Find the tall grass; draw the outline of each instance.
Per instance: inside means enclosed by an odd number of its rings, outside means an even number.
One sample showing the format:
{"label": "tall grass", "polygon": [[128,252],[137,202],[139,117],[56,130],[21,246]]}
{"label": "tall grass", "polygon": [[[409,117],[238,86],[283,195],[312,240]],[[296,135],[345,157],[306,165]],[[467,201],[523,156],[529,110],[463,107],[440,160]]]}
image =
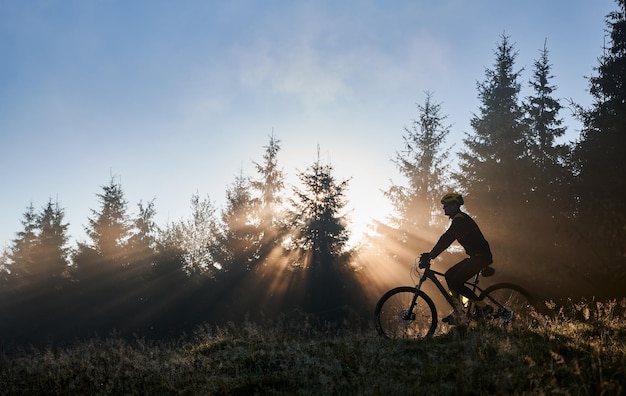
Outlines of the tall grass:
{"label": "tall grass", "polygon": [[204,326],[194,334],[165,342],[155,342],[140,338],[125,340],[114,335],[76,343],[62,348],[37,348],[13,347],[0,353],[0,395],[71,394],[152,394],[246,394],[351,395],[520,394],[618,395],[626,393],[626,301],[579,303],[558,307],[549,303],[550,315],[537,315],[531,327],[520,329],[504,329],[486,322],[450,329],[439,336],[417,341],[393,341],[380,339],[372,330],[323,328],[304,316],[287,317],[259,324],[249,322],[217,328]]}

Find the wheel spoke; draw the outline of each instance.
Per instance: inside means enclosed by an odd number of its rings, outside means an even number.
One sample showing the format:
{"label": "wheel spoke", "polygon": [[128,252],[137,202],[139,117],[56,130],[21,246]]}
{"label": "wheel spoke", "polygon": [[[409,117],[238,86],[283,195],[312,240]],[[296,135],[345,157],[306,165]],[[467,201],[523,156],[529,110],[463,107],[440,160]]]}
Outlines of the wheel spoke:
{"label": "wheel spoke", "polygon": [[532,321],[533,317],[532,313],[534,309],[532,300],[527,292],[518,286],[510,284],[498,284],[490,287],[483,292],[484,301],[493,306],[494,310],[493,319],[507,325],[518,327],[528,326]]}
{"label": "wheel spoke", "polygon": [[377,331],[383,336],[394,339],[399,338],[407,338],[409,339],[420,338],[433,334],[437,324],[435,307],[431,300],[424,294],[419,291],[412,310],[411,305],[415,296],[415,289],[408,287],[392,289],[382,297],[377,305],[375,313]]}

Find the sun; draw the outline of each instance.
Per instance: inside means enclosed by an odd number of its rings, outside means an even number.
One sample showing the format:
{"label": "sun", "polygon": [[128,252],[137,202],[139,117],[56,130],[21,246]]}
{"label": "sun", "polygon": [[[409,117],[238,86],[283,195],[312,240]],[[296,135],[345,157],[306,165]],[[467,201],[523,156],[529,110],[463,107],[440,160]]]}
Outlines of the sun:
{"label": "sun", "polygon": [[377,221],[386,223],[388,218],[392,213],[392,206],[380,191],[371,192],[371,188],[357,186],[348,192],[348,204],[346,209],[348,210],[348,228],[351,232],[349,243],[351,247],[358,246],[363,239],[372,233],[372,224]]}

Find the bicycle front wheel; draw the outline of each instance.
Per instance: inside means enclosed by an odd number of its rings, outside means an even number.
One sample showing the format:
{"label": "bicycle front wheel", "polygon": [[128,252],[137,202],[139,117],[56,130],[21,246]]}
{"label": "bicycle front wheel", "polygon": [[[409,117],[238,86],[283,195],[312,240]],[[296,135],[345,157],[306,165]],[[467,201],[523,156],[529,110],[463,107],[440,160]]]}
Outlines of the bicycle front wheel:
{"label": "bicycle front wheel", "polygon": [[430,297],[420,290],[408,286],[394,288],[383,295],[378,302],[375,309],[375,323],[377,331],[381,336],[392,339],[417,339],[432,335],[435,331],[437,324],[437,315],[435,305]]}
{"label": "bicycle front wheel", "polygon": [[532,314],[534,310],[534,303],[532,298],[526,290],[514,284],[508,283],[501,283],[490,286],[481,293],[480,298],[494,307],[493,319],[514,327],[522,327],[530,325],[533,319]]}

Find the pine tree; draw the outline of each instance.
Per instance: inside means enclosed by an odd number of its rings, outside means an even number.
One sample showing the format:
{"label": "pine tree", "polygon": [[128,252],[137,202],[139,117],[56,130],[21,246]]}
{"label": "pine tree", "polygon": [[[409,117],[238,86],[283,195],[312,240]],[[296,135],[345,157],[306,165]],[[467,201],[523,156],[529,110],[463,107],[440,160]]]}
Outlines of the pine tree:
{"label": "pine tree", "polygon": [[167,225],[161,239],[161,246],[164,251],[175,252],[181,252],[183,261],[183,270],[190,275],[198,275],[202,274],[211,276],[222,268],[223,263],[216,261],[216,257],[222,257],[222,250],[218,241],[219,229],[219,223],[216,217],[216,208],[209,196],[201,200],[197,193],[191,197],[191,205],[192,213],[189,219]]}
{"label": "pine tree", "polygon": [[24,229],[17,233],[17,238],[13,240],[13,244],[8,253],[8,262],[7,269],[11,272],[12,276],[16,276],[24,280],[40,282],[49,278],[58,279],[65,275],[69,261],[70,249],[67,245],[68,241],[67,229],[69,225],[64,222],[64,210],[60,208],[59,204],[50,200],[40,213],[36,212],[32,203],[27,208],[22,221]]}
{"label": "pine tree", "polygon": [[581,115],[584,125],[581,136],[574,153],[577,167],[577,187],[580,203],[578,218],[581,222],[579,226],[592,241],[592,248],[599,254],[602,261],[624,273],[624,259],[626,255],[626,203],[624,199],[626,192],[626,178],[622,175],[626,165],[626,0],[616,0],[619,9],[608,14],[606,19],[607,29],[610,36],[610,46],[599,60],[599,64],[596,68],[597,75],[589,79],[590,85],[590,92],[594,100],[591,108],[584,110]]}
{"label": "pine tree", "polygon": [[0,292],[4,292],[6,287],[8,286],[8,281],[10,277],[10,260],[11,262],[10,255],[10,251],[8,247],[5,247],[0,254]]}
{"label": "pine tree", "polygon": [[31,203],[23,214],[23,218],[21,221],[23,229],[16,234],[16,238],[12,242],[9,255],[10,267],[10,271],[13,276],[24,279],[36,273],[35,252],[38,244],[37,227],[38,229],[37,214],[33,204]]}
{"label": "pine tree", "polygon": [[433,213],[439,208],[439,200],[446,188],[447,166],[449,151],[442,148],[446,138],[450,131],[450,126],[444,124],[447,117],[441,114],[441,104],[435,103],[431,93],[427,91],[425,100],[423,105],[418,105],[419,118],[413,121],[411,128],[405,127],[404,144],[404,150],[396,153],[395,163],[400,173],[406,180],[406,185],[393,185],[385,192],[385,196],[389,199],[393,206],[396,214],[394,224],[401,233],[403,242],[415,248],[415,240],[436,222],[438,217],[433,217]]}
{"label": "pine tree", "polygon": [[565,167],[566,157],[568,153],[567,146],[556,144],[556,139],[564,135],[566,129],[563,125],[563,119],[558,116],[562,108],[558,100],[553,97],[556,87],[551,84],[552,77],[546,42],[540,53],[539,59],[534,62],[533,76],[529,83],[533,91],[533,95],[527,97],[525,106],[530,137],[530,154],[534,164],[532,192],[535,198],[529,198],[533,206],[539,204],[546,210],[559,210],[564,211],[565,207],[571,208],[572,201],[564,199],[563,188],[568,182],[568,173]]}
{"label": "pine tree", "polygon": [[521,86],[519,82],[521,71],[514,71],[516,54],[508,36],[503,35],[495,53],[496,57],[494,68],[485,70],[485,80],[477,85],[479,98],[481,102],[480,113],[472,117],[471,122],[473,134],[468,134],[464,140],[465,149],[460,153],[459,172],[452,176],[458,182],[466,196],[475,202],[473,214],[484,219],[481,224],[496,226],[499,222],[501,232],[511,225],[506,224],[506,212],[523,205],[531,188],[529,180],[528,140],[527,133],[523,120],[524,112],[518,98]]}
{"label": "pine tree", "polygon": [[99,211],[92,210],[93,217],[88,219],[89,224],[85,229],[87,234],[91,240],[93,249],[102,257],[109,259],[119,259],[124,256],[131,228],[129,217],[127,211],[127,202],[124,198],[124,194],[120,183],[111,178],[109,185],[102,186],[103,193],[97,194],[101,207]]}
{"label": "pine tree", "polygon": [[291,201],[290,221],[293,227],[293,244],[301,259],[299,277],[293,290],[297,291],[290,299],[302,302],[298,305],[306,312],[314,313],[322,322],[333,323],[345,323],[350,309],[361,307],[366,299],[359,284],[356,280],[353,268],[349,265],[354,252],[348,248],[347,243],[349,238],[348,219],[345,209],[347,205],[346,195],[350,179],[339,181],[333,174],[334,168],[329,164],[323,164],[320,159],[318,146],[317,160],[304,171],[297,173],[303,189],[293,187],[294,197]]}
{"label": "pine tree", "polygon": [[242,265],[249,268],[258,258],[259,237],[254,223],[253,204],[250,188],[250,179],[240,174],[229,187],[226,192],[226,205],[222,212],[221,216],[223,227],[220,238],[221,246],[225,249],[224,256],[221,261],[228,264]]}
{"label": "pine tree", "polygon": [[344,209],[347,203],[346,196],[349,180],[339,181],[333,176],[333,167],[329,164],[322,164],[319,155],[319,146],[318,149],[318,158],[307,170],[298,174],[299,178],[304,189],[293,188],[295,199],[292,199],[293,210],[291,217],[295,233],[294,241],[297,247],[311,254],[308,266],[324,265],[344,252],[349,238],[349,233]]}
{"label": "pine tree", "polygon": [[261,260],[265,259],[270,252],[280,243],[284,233],[283,195],[285,183],[285,172],[279,167],[278,160],[278,154],[280,150],[280,140],[271,135],[268,145],[264,147],[265,151],[262,163],[253,162],[259,176],[257,180],[252,180],[250,185],[253,191],[252,202],[255,216],[260,237],[260,243],[258,255]]}
{"label": "pine tree", "polygon": [[159,228],[154,219],[156,214],[156,211],[154,201],[150,201],[145,204],[141,201],[138,204],[138,213],[133,222],[132,234],[128,241],[129,245],[133,250],[137,249],[142,250],[154,251],[156,248],[156,241],[159,230]]}
{"label": "pine tree", "polygon": [[154,200],[145,203],[141,201],[137,204],[138,212],[136,216],[132,219],[132,225],[129,230],[129,236],[125,247],[127,264],[123,266],[123,271],[122,278],[130,283],[134,282],[137,288],[145,285],[146,280],[152,275],[153,269],[159,259],[158,241],[160,229],[155,221],[156,212]]}
{"label": "pine tree", "polygon": [[43,277],[55,279],[59,279],[64,276],[68,266],[70,249],[67,245],[69,240],[67,233],[69,224],[64,222],[65,211],[59,207],[58,202],[54,203],[50,199],[42,212],[37,216],[37,225],[39,230],[38,241],[38,247],[36,250],[36,259],[39,274]]}

